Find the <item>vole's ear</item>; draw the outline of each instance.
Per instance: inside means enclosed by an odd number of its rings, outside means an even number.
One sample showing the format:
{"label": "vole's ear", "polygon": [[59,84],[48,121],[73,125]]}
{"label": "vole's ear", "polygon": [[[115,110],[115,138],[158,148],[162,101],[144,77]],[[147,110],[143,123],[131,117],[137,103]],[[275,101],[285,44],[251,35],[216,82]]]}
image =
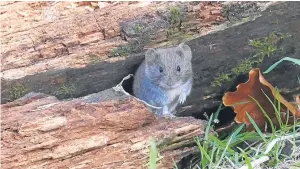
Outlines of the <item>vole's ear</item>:
{"label": "vole's ear", "polygon": [[158,53],[155,49],[151,48],[152,49],[148,49],[145,54],[145,62],[147,63],[151,63],[155,61],[156,59],[157,61]]}
{"label": "vole's ear", "polygon": [[191,60],[192,56],[192,52],[190,47],[184,43],[180,43],[182,44],[178,44],[180,45],[176,47],[176,51],[178,55],[183,57],[188,60]]}

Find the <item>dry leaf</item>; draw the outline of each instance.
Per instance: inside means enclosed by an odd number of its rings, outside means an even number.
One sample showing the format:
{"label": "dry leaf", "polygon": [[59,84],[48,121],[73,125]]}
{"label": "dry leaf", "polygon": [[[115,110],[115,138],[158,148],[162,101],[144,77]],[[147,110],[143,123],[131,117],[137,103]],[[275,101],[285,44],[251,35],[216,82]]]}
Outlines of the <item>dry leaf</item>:
{"label": "dry leaf", "polygon": [[[246,114],[246,111],[252,117],[261,130],[266,130],[266,125],[268,121],[266,117],[261,110],[258,105],[251,97],[253,97],[261,106],[265,111],[272,121],[275,126],[278,126],[278,123],[273,105],[271,103],[266,96],[267,95],[271,101],[274,101],[276,92],[274,87],[265,79],[258,68],[254,68],[249,73],[249,79],[246,83],[242,83],[237,86],[237,90],[234,92],[228,92],[224,95],[223,100],[223,104],[226,106],[232,106],[237,114],[234,120],[238,123],[245,123],[249,131],[254,129],[251,123]],[[277,92],[277,98],[281,104],[281,111],[280,109],[282,121],[286,121],[286,113],[288,109],[292,113],[298,118],[300,117],[300,111],[296,109],[293,105],[288,102]],[[292,116],[288,121],[293,122]],[[274,105],[277,106],[278,102]]]}

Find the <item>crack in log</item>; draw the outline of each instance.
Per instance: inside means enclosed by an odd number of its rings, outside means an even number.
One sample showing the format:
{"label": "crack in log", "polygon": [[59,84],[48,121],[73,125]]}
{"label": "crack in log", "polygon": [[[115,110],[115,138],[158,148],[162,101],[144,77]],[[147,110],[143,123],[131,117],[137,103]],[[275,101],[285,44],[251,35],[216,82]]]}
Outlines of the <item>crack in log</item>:
{"label": "crack in log", "polygon": [[68,46],[62,42],[58,44],[61,44],[66,50],[68,55],[72,54],[71,53],[69,50]]}
{"label": "crack in log", "polygon": [[95,22],[97,25],[100,33],[102,33],[104,40],[106,40],[105,29],[101,27],[96,17],[95,16],[94,12],[92,12],[92,15],[95,20]]}
{"label": "crack in log", "polygon": [[32,43],[32,48],[33,46],[34,51],[39,53],[39,58],[43,58],[43,56],[41,52],[39,51],[41,50],[36,49],[36,45],[35,45],[34,41],[29,34],[25,34],[28,36]]}

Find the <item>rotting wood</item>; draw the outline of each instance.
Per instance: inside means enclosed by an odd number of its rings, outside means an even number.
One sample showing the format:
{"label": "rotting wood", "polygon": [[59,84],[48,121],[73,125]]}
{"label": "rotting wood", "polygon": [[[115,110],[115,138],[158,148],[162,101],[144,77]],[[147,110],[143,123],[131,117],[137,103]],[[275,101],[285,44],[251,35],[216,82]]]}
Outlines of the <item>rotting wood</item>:
{"label": "rotting wood", "polygon": [[95,104],[86,103],[83,99],[76,99],[69,101],[59,101],[55,97],[42,94],[35,94],[28,97],[24,97],[13,102],[1,105],[2,112],[1,135],[1,163],[3,169],[64,168],[147,168],[147,163],[149,159],[149,141],[153,138],[156,140],[158,149],[164,158],[159,161],[159,168],[173,168],[173,160],[177,162],[184,157],[197,151],[196,145],[191,146],[194,136],[203,136],[206,122],[189,117],[184,118],[166,119],[162,118],[158,119],[151,113],[145,105],[139,102],[132,97],[127,97]]}
{"label": "rotting wood", "polygon": [[[259,52],[249,45],[249,40],[253,39],[266,37],[273,32],[289,34],[288,38],[281,40],[277,47],[277,51],[274,55],[267,57],[259,67],[261,70],[265,70],[273,63],[286,56],[300,58],[300,36],[298,28],[300,21],[300,17],[294,17],[300,15],[300,4],[292,2],[284,2],[270,7],[262,13],[262,16],[251,22],[249,22],[192,40],[186,43],[193,49],[193,59],[194,83],[191,95],[187,98],[187,102],[178,109],[179,114],[186,116],[191,115],[196,116],[221,104],[221,99],[224,93],[229,90],[236,90],[231,87],[236,86],[239,82],[247,80],[247,72],[239,77],[221,86],[212,87],[211,82],[222,73],[228,73],[245,59],[253,56]],[[10,92],[14,86],[23,85],[26,89],[24,93],[32,91],[41,92],[62,98],[79,97],[105,90],[118,84],[123,78],[129,74],[133,74],[137,67],[143,60],[143,54],[138,54],[116,62],[102,62],[79,69],[68,69],[52,71],[25,77],[21,79],[9,81],[2,81],[1,97],[1,102],[4,103],[11,100]],[[300,68],[291,64],[293,63],[283,63],[264,77],[273,85],[285,91],[282,95],[289,101],[293,100],[292,95],[299,93],[297,76],[300,72]],[[130,89],[130,82],[126,82],[127,89]]]}
{"label": "rotting wood", "polygon": [[[107,54],[112,48],[124,43],[119,37],[120,32],[119,23],[121,20],[134,18],[137,15],[141,15],[146,13],[150,15],[154,13],[153,6],[156,4],[150,4],[143,8],[136,4],[131,5],[126,2],[117,5],[110,3],[105,4],[109,7],[90,12],[83,7],[71,7],[71,2],[60,2],[56,3],[46,2],[15,2],[10,4],[1,4],[0,16],[1,24],[1,34],[2,76],[9,77],[9,79],[22,77],[22,76],[46,71],[50,69],[62,69],[70,67],[76,68],[85,66],[89,63],[91,59],[100,60],[107,59]],[[19,13],[25,13],[21,16]],[[8,71],[11,69],[17,71]]]}
{"label": "rotting wood", "polygon": [[[107,58],[111,56],[126,56],[130,53],[136,53],[143,49],[144,45],[141,45],[141,41],[151,41],[151,43],[157,43],[156,38],[142,35],[141,34],[154,34],[168,28],[171,24],[171,17],[168,13],[171,8],[180,4],[180,13],[188,14],[192,20],[196,20],[203,11],[206,14],[200,17],[209,18],[213,15],[216,20],[208,22],[205,21],[201,22],[198,21],[193,24],[209,26],[222,20],[221,14],[210,14],[210,10],[221,10],[220,3],[216,3],[207,4],[201,3],[192,5],[188,2],[179,3],[177,2],[142,2],[133,3],[129,2],[100,2],[92,5],[98,8],[94,10],[90,10],[89,3],[59,2],[14,2],[12,3],[1,3],[0,16],[1,29],[0,33],[1,37],[1,49],[2,60],[1,75],[6,79],[17,79],[29,75],[50,70],[70,68],[82,68],[89,64],[106,60],[112,61],[121,60],[118,58]],[[130,43],[133,48],[128,51],[114,51],[114,47]],[[132,42],[128,42],[121,40],[122,32],[127,36],[127,39],[134,39],[137,41]],[[136,32],[143,38],[136,39]],[[186,12],[186,8],[191,8],[195,10]],[[146,26],[142,28],[142,23]],[[142,22],[135,22],[138,20]],[[166,36],[165,34],[162,39]],[[205,10],[200,9],[205,8]]]}

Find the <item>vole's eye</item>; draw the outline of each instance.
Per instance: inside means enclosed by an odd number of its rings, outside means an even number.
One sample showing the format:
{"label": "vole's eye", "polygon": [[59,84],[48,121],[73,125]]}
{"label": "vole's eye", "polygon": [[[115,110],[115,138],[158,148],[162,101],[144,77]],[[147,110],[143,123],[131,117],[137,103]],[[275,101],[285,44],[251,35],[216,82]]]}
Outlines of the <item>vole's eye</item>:
{"label": "vole's eye", "polygon": [[163,70],[163,69],[160,65],[159,69],[159,73],[160,71],[162,74]]}
{"label": "vole's eye", "polygon": [[181,70],[180,66],[177,66],[177,71],[180,72]]}

